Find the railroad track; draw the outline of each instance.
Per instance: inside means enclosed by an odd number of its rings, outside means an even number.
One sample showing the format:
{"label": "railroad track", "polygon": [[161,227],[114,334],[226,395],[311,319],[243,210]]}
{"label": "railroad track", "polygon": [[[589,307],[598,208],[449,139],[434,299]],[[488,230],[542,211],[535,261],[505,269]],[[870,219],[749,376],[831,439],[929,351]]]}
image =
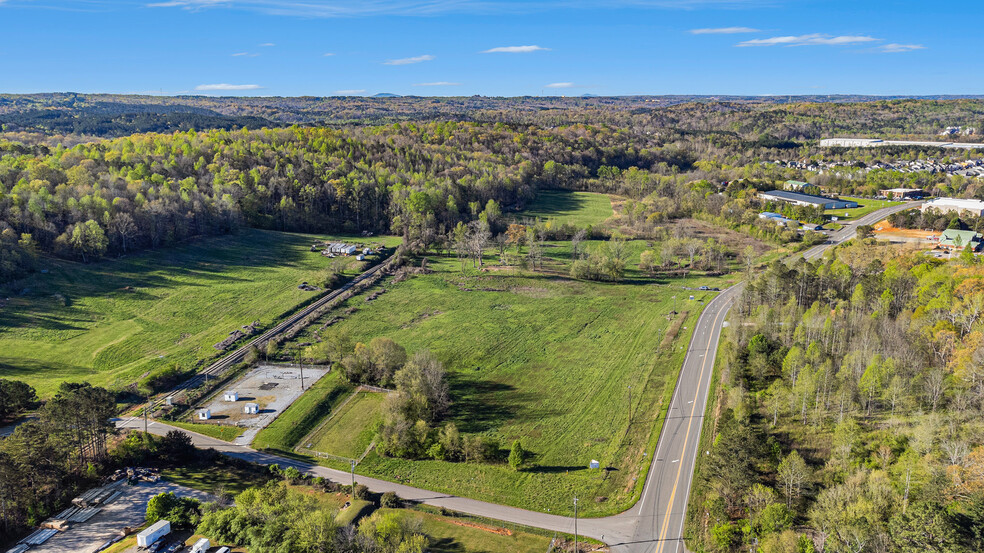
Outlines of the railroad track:
{"label": "railroad track", "polygon": [[253,346],[259,347],[267,342],[283,333],[312,313],[335,299],[354,286],[381,271],[392,256],[388,256],[373,267],[358,276],[344,285],[301,309],[274,326],[203,369],[193,376],[177,385],[168,392],[154,401],[150,407],[151,413],[165,403],[167,397],[172,396],[179,392],[197,387],[211,376],[218,376],[237,363],[242,361]]}

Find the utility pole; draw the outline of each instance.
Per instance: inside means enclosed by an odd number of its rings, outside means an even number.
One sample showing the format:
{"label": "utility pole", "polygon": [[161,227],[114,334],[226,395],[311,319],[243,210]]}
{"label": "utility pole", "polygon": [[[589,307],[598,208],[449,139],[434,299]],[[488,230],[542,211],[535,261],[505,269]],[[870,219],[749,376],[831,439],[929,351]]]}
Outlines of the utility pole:
{"label": "utility pole", "polygon": [[351,492],[352,498],[354,501],[355,487],[355,473],[354,473],[356,462],[353,458],[351,461],[350,459],[351,469],[351,473],[352,483]]}
{"label": "utility pole", "polygon": [[577,511],[578,499],[575,495],[574,500],[574,549],[575,553],[578,553],[579,549],[578,548],[578,543],[577,520]]}
{"label": "utility pole", "polygon": [[629,384],[628,389],[629,399],[628,404],[629,420],[630,425],[631,423],[631,414],[632,402],[631,397],[632,386],[630,385]]}
{"label": "utility pole", "polygon": [[302,358],[300,349],[299,348],[295,350],[296,359],[300,369],[301,391],[305,390],[304,389],[304,385],[303,368]]}
{"label": "utility pole", "polygon": [[148,433],[148,412],[150,408],[151,403],[150,402],[150,397],[148,394],[147,401],[147,405],[144,410],[144,430],[145,434]]}

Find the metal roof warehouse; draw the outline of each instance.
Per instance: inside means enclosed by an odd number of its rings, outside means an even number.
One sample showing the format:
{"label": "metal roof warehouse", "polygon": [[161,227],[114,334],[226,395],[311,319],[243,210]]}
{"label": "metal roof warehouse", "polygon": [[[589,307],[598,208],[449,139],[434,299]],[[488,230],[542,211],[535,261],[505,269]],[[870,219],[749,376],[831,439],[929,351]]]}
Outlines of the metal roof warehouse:
{"label": "metal roof warehouse", "polygon": [[790,191],[778,190],[774,190],[759,194],[761,199],[769,201],[777,201],[804,206],[821,206],[826,209],[831,209],[854,208],[858,207],[857,202],[819,196]]}

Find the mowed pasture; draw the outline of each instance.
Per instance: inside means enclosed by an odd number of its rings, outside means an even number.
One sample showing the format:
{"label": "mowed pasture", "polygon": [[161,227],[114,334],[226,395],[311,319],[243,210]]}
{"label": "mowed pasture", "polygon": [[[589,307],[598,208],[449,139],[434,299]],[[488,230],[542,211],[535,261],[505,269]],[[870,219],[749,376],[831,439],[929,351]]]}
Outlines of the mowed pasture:
{"label": "mowed pasture", "polygon": [[[318,293],[297,289],[302,280],[315,283],[332,261],[309,249],[312,243],[327,237],[245,229],[236,235],[195,240],[178,247],[142,253],[121,259],[86,264],[43,258],[40,267],[49,270],[6,286],[0,293],[5,303],[0,310],[0,377],[17,378],[35,386],[41,396],[50,396],[61,382],[86,380],[97,385],[120,388],[136,382],[155,369],[177,366],[187,370],[221,355],[213,346],[234,330],[259,319],[264,328]],[[351,274],[357,273],[363,264],[347,257]],[[368,239],[350,238],[351,242],[364,242]]]}
{"label": "mowed pasture", "polygon": [[546,222],[551,222],[553,226],[570,225],[578,227],[595,226],[599,225],[614,215],[614,211],[609,196],[605,194],[585,192],[553,191],[547,190],[538,192],[536,197],[519,216],[520,220],[531,219],[540,219]]}
{"label": "mowed pasture", "polygon": [[[545,250],[559,255],[546,264],[558,270],[547,274],[493,267],[485,271],[462,269],[456,259],[430,257],[427,264],[434,272],[397,283],[383,282],[387,292],[371,303],[355,297],[326,318],[356,308],[330,329],[365,343],[377,335],[391,338],[412,352],[429,348],[446,364],[453,403],[450,419],[466,434],[496,436],[505,449],[517,438],[534,454],[529,467],[517,473],[505,464],[454,463],[429,460],[412,461],[379,457],[374,451],[360,464],[358,472],[429,489],[532,509],[568,513],[574,493],[585,499],[581,511],[587,515],[614,513],[629,507],[638,496],[658,434],[696,318],[715,293],[682,290],[682,280],[658,282],[633,269],[627,282],[618,284],[572,280],[564,275],[568,247],[559,243]],[[689,285],[727,286],[729,279],[693,277]],[[355,436],[364,431],[364,419],[348,428],[335,424],[333,431]],[[645,243],[629,243],[635,262]],[[599,460],[603,469],[588,470],[591,459]],[[663,340],[669,328],[676,338]],[[311,333],[297,339],[312,342]]]}
{"label": "mowed pasture", "polygon": [[374,438],[377,423],[382,420],[382,406],[386,397],[385,393],[360,391],[340,406],[321,428],[305,441],[312,444],[309,449],[351,459],[357,459],[364,453]]}
{"label": "mowed pasture", "polygon": [[829,216],[836,216],[841,221],[856,220],[882,208],[900,205],[904,202],[876,199],[872,199],[849,197],[844,196],[839,198],[846,201],[853,201],[858,203],[858,208],[836,209],[827,209],[824,213]]}

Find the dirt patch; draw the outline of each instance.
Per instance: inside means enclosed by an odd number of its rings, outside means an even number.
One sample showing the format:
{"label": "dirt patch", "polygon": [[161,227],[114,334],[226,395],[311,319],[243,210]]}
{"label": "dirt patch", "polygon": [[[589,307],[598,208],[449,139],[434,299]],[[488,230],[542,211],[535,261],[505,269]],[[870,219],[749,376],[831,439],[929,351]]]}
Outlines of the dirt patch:
{"label": "dirt patch", "polygon": [[914,229],[902,229],[892,226],[887,220],[877,223],[874,227],[874,232],[878,238],[885,239],[897,238],[904,239],[930,241],[938,241],[941,234],[940,232]]}
{"label": "dirt patch", "polygon": [[676,319],[670,324],[660,346],[661,348],[668,347],[673,341],[677,335],[683,323],[687,318],[689,314],[688,310],[678,314]]}
{"label": "dirt patch", "polygon": [[451,521],[452,523],[459,526],[467,527],[481,530],[499,535],[512,536],[512,531],[506,528],[494,527],[476,523],[452,520]]}
{"label": "dirt patch", "polygon": [[212,346],[219,351],[223,351],[231,346],[235,342],[244,337],[251,336],[257,332],[261,321],[254,321],[253,323],[243,326],[239,329],[233,331],[222,341]]}
{"label": "dirt patch", "polygon": [[267,382],[262,384],[258,387],[258,389],[264,391],[268,391],[273,389],[279,385],[279,383],[273,382]]}

